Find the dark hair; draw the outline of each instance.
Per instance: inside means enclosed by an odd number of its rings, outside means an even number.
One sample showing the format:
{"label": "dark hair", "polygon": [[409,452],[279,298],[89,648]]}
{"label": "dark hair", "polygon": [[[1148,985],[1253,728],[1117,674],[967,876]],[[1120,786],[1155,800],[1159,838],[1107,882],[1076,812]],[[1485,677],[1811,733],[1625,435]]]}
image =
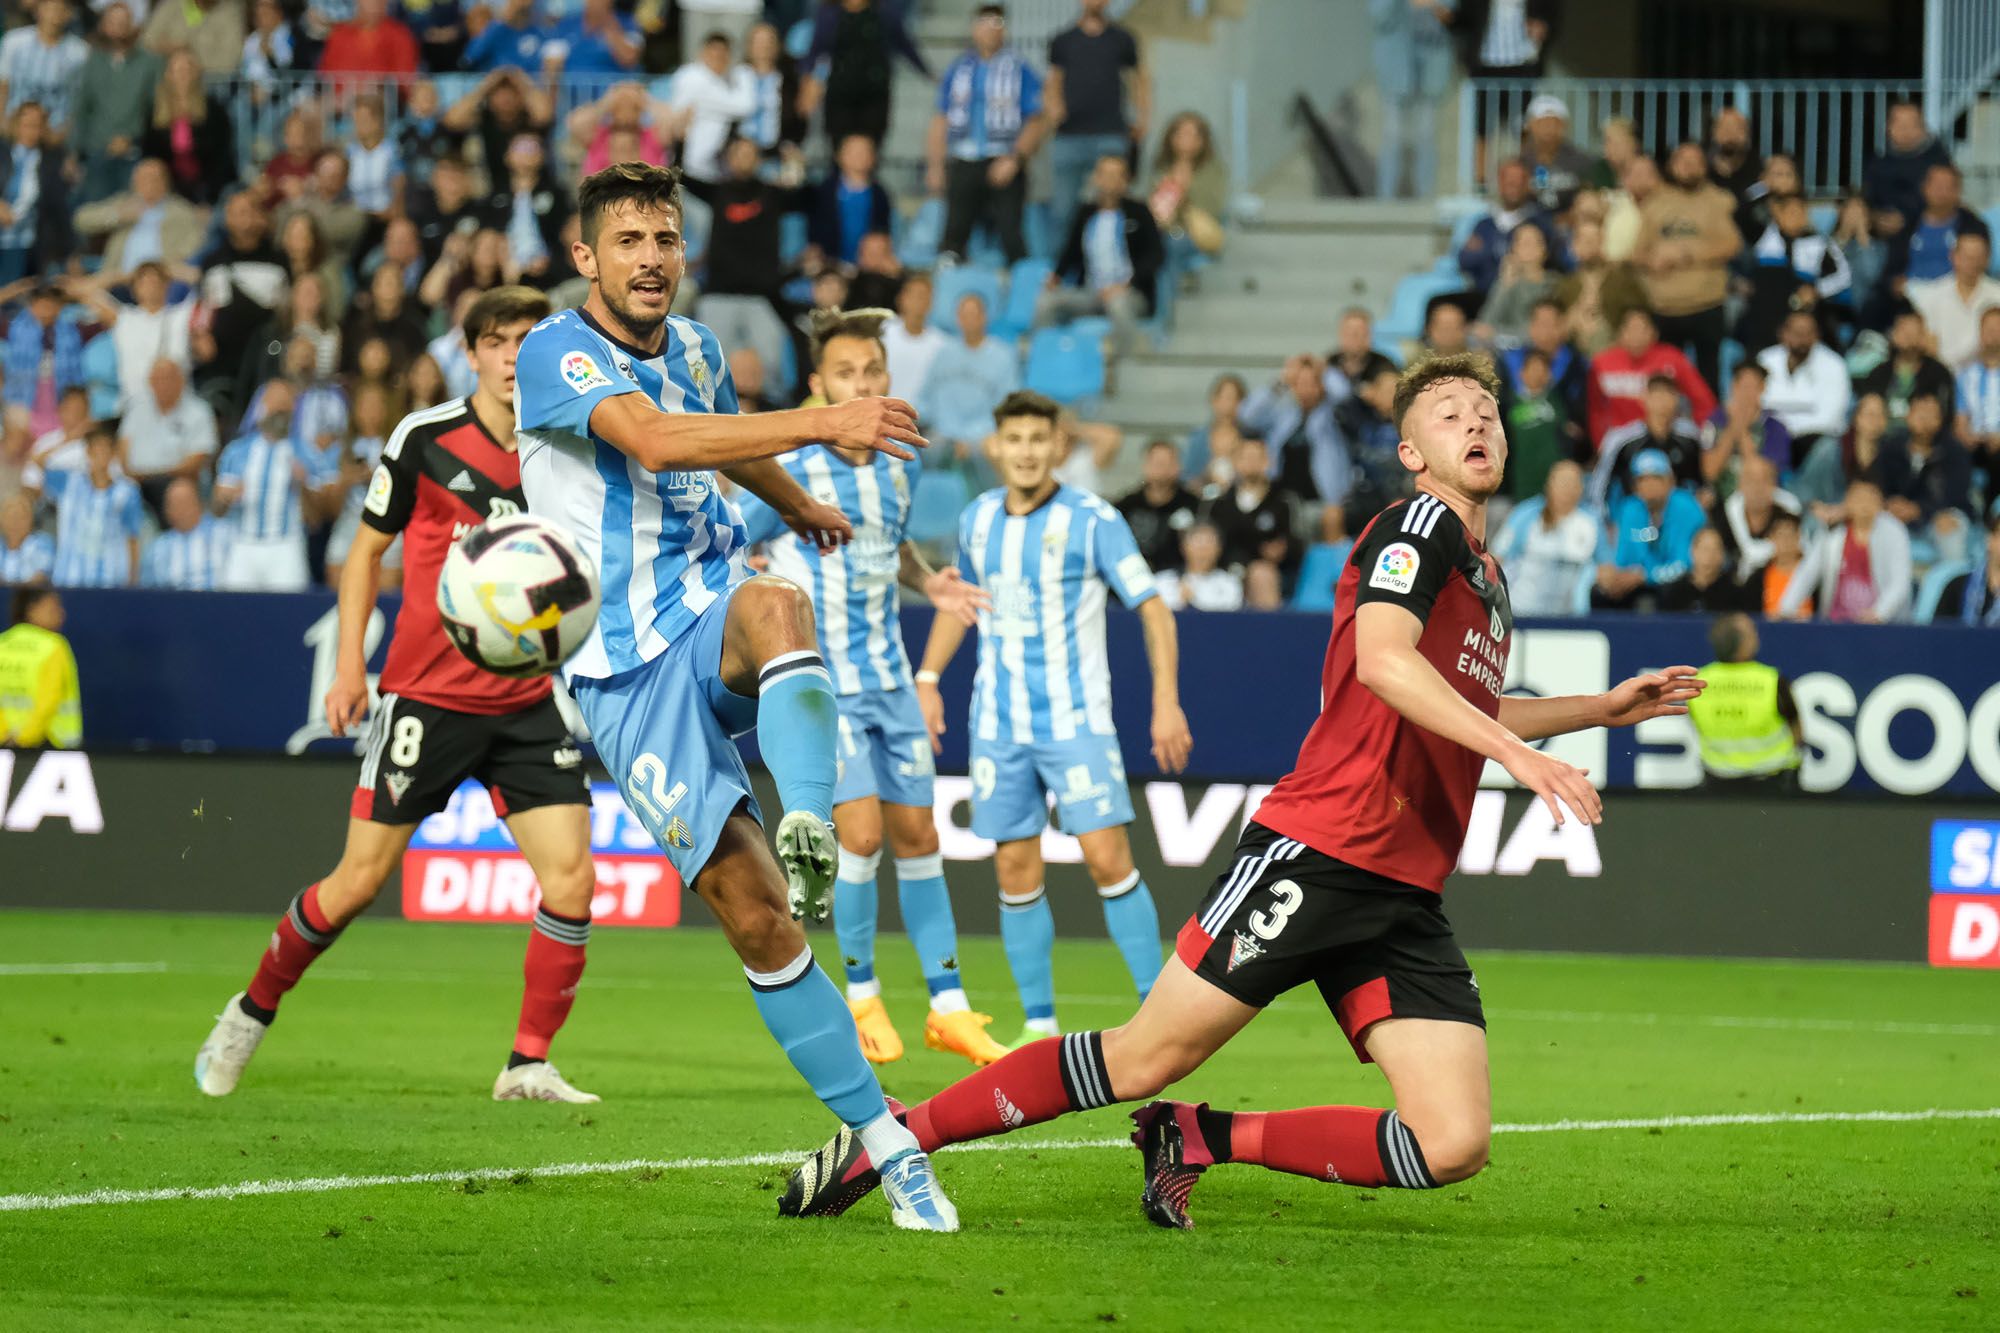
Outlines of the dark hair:
{"label": "dark hair", "polygon": [[1719,661],[1728,662],[1736,661],[1744,648],[1750,632],[1755,631],[1748,615],[1742,612],[1728,612],[1719,616],[1712,622],[1709,633],[1709,639],[1712,650]]}
{"label": "dark hair", "polygon": [[1547,353],[1538,348],[1529,347],[1525,351],[1522,358],[1523,369],[1528,363],[1538,361],[1546,367],[1552,367],[1552,360]]}
{"label": "dark hair", "polygon": [[1175,454],[1178,459],[1179,453],[1179,447],[1173,440],[1163,437],[1155,437],[1149,441],[1145,447],[1145,452],[1150,453],[1157,450],[1164,449]]}
{"label": "dark hair", "polygon": [[1803,524],[1801,516],[1786,509],[1775,507],[1768,521],[1766,530],[1767,534],[1781,524],[1789,524],[1794,527],[1802,530]]}
{"label": "dark hair", "polygon": [[1209,386],[1208,396],[1213,397],[1216,392],[1226,385],[1233,386],[1241,397],[1248,397],[1247,382],[1238,374],[1225,372],[1216,376]]}
{"label": "dark hair", "polygon": [[467,311],[461,326],[468,351],[475,347],[481,337],[503,326],[523,321],[537,323],[552,314],[552,304],[544,293],[522,285],[507,285],[488,290],[477,298]]}
{"label": "dark hair", "polygon": [[1552,309],[1559,315],[1565,314],[1562,302],[1551,296],[1545,296],[1532,303],[1530,310],[1531,315],[1546,307]]}
{"label": "dark hair", "polygon": [[704,35],[701,46],[705,47],[719,43],[727,47],[731,45],[731,39],[728,33],[719,29],[712,29]]}
{"label": "dark hair", "polygon": [[979,5],[975,11],[974,18],[978,19],[990,16],[1005,20],[1005,6],[1000,3],[984,3]]}
{"label": "dark hair", "polygon": [[812,312],[809,357],[814,370],[822,364],[828,345],[837,338],[851,338],[874,342],[887,355],[886,346],[883,342],[883,328],[894,316],[894,312],[879,308],[864,308],[852,310],[831,309]]}
{"label": "dark hair", "polygon": [[1732,381],[1748,374],[1752,374],[1763,381],[1768,382],[1768,372],[1758,361],[1746,359],[1738,365],[1732,373]]}
{"label": "dark hair", "polygon": [[1043,419],[1053,428],[1059,425],[1062,409],[1055,401],[1039,393],[1029,390],[1016,390],[1008,395],[993,409],[996,426],[1010,419],[1020,417],[1031,417]]}
{"label": "dark hair", "polygon": [[58,399],[59,402],[78,396],[83,397],[87,402],[90,395],[89,389],[81,383],[69,385],[62,389]]}
{"label": "dark hair", "polygon": [[1194,111],[1182,111],[1170,118],[1162,132],[1154,162],[1163,166],[1173,162],[1172,141],[1180,126],[1186,122],[1192,122],[1200,128],[1202,137],[1201,145],[1192,161],[1192,166],[1197,170],[1208,163],[1213,154],[1213,131],[1205,118]]}
{"label": "dark hair", "polygon": [[1680,386],[1677,380],[1671,375],[1663,373],[1656,373],[1649,376],[1645,385],[1647,392],[1656,389],[1664,389],[1674,393],[1678,396],[1680,392]]}
{"label": "dark hair", "polygon": [[680,193],[681,174],[679,169],[627,162],[612,165],[585,178],[577,187],[576,199],[582,237],[587,245],[594,245],[605,213],[620,205],[629,204],[643,210],[672,209],[678,221],[682,216]]}
{"label": "dark hair", "polygon": [[1497,401],[1500,396],[1500,385],[1491,360],[1485,353],[1469,352],[1419,359],[1400,374],[1392,408],[1392,419],[1399,431],[1406,416],[1417,397],[1435,385],[1448,380],[1466,380],[1474,383]]}
{"label": "dark hair", "polygon": [[43,599],[57,595],[56,589],[48,586],[18,586],[13,590],[10,602],[10,624],[25,623],[30,613]]}
{"label": "dark hair", "polygon": [[1642,305],[1633,305],[1627,309],[1618,322],[1620,327],[1635,315],[1643,317],[1657,329],[1657,319],[1649,307]]}
{"label": "dark hair", "polygon": [[117,430],[111,422],[98,421],[90,424],[86,431],[85,438],[86,448],[102,440],[112,446],[115,450],[117,442]]}

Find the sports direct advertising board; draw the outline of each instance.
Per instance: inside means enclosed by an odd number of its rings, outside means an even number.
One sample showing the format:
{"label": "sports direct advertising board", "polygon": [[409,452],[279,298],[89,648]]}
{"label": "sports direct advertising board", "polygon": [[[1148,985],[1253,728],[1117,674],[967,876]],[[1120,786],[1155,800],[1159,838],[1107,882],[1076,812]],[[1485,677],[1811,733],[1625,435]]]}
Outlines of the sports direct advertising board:
{"label": "sports direct advertising board", "polygon": [[1933,966],[2000,968],[2000,822],[1937,820],[1931,827],[1929,959]]}
{"label": "sports direct advertising board", "polygon": [[[539,884],[483,787],[468,781],[456,791],[446,809],[420,823],[403,860],[402,914],[408,920],[514,922],[530,921],[540,901]],[[589,833],[598,886],[590,914],[597,925],[674,926],[680,922],[681,883],[677,874],[624,804],[613,783],[593,782]]]}

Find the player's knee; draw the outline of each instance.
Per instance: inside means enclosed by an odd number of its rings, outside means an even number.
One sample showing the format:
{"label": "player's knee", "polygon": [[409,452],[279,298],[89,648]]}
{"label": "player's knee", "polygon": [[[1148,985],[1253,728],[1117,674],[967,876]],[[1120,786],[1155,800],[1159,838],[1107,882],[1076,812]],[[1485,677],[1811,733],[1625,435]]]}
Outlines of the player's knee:
{"label": "player's knee", "polygon": [[1431,1177],[1439,1186],[1469,1179],[1483,1169],[1489,1160],[1490,1132],[1485,1126],[1459,1125],[1433,1129],[1430,1133],[1417,1135],[1418,1144]]}
{"label": "player's knee", "polygon": [[805,946],[805,934],[782,902],[761,900],[741,904],[723,917],[723,923],[739,956],[746,965],[757,971],[777,971],[793,961]]}
{"label": "player's knee", "polygon": [[850,857],[857,861],[867,860],[869,864],[866,868],[871,876],[880,856],[883,840],[880,828],[838,829],[838,838],[842,854],[841,878],[857,878],[848,874],[847,862]]}
{"label": "player's knee", "polygon": [[1201,1063],[1180,1048],[1147,1041],[1125,1028],[1106,1030],[1103,1037],[1104,1058],[1116,1099],[1126,1101],[1150,1098],[1189,1074]]}
{"label": "player's knee", "polygon": [[390,867],[373,863],[365,859],[356,860],[344,858],[339,865],[319,882],[318,905],[333,926],[342,927],[366,910],[378,896],[389,875]]}
{"label": "player's knee", "polygon": [[772,575],[761,575],[746,582],[736,593],[736,605],[751,618],[760,640],[771,634],[797,636],[802,634],[807,643],[815,639],[814,613],[810,597],[804,589],[784,578]]}
{"label": "player's knee", "polygon": [[544,903],[552,912],[569,917],[589,917],[596,886],[594,868],[589,858],[575,864],[566,865],[537,877],[541,885]]}

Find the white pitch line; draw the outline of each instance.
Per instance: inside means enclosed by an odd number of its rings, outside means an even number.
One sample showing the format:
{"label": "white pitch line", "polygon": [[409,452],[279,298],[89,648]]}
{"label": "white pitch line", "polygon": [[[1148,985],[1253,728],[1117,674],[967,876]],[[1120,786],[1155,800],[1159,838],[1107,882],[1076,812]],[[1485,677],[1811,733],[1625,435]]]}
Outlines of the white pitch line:
{"label": "white pitch line", "polygon": [[38,963],[0,964],[0,977],[33,977],[44,976],[166,973],[169,969],[167,962],[75,962],[71,963]]}
{"label": "white pitch line", "polygon": [[1489,1017],[1512,1021],[1594,1023],[1625,1023],[1648,1026],[1688,1024],[1700,1026],[1795,1031],[1858,1032],[1899,1035],[2000,1036],[2000,1025],[1802,1017],[1730,1016],[1641,1012],[1512,1010],[1503,1008],[1486,1011]]}
{"label": "white pitch line", "polygon": [[[614,1174],[642,1170],[667,1171],[738,1168],[796,1163],[804,1154],[795,1150],[757,1153],[725,1158],[700,1157],[562,1163],[522,1168],[492,1168],[400,1174],[359,1175],[248,1181],[230,1185],[139,1190],[102,1189],[83,1193],[0,1195],[0,1212],[56,1210],[95,1205],[180,1201],[203,1201],[292,1194],[315,1194],[384,1186],[511,1180],[522,1176],[538,1179]],[[1905,1111],[1745,1113],[1495,1124],[1495,1134],[1529,1134],[1623,1130],[1840,1123],[1902,1123],[1947,1120],[2000,1120],[2000,1107],[1963,1109],[1933,1108]],[[999,1138],[948,1147],[942,1152],[1071,1151],[1130,1147],[1129,1137],[1019,1142]]]}

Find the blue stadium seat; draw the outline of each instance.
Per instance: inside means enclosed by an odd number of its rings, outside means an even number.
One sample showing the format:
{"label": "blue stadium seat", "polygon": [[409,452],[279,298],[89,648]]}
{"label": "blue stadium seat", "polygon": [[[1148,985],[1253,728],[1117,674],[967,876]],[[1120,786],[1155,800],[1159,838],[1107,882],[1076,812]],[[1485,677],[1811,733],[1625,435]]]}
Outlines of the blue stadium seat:
{"label": "blue stadium seat", "polygon": [[1809,219],[1813,229],[1823,235],[1831,236],[1837,224],[1838,218],[1838,204],[1822,203],[1809,206]]}
{"label": "blue stadium seat", "polygon": [[808,244],[808,221],[802,213],[786,213],[780,220],[780,258],[787,265],[792,264]]}
{"label": "blue stadium seat", "polygon": [[969,499],[969,488],[964,476],[953,469],[927,469],[920,474],[912,496],[907,532],[912,539],[922,543],[952,542],[956,536],[959,517]]}
{"label": "blue stadium seat", "polygon": [[1389,341],[1418,337],[1422,333],[1427,305],[1435,296],[1464,289],[1463,279],[1454,268],[1449,276],[1433,273],[1412,274],[1401,279],[1392,297],[1390,309],[1377,324],[1377,337]]}
{"label": "blue stadium seat", "polygon": [[934,296],[930,322],[949,333],[957,334],[956,310],[959,300],[968,293],[975,293],[984,298],[990,320],[1004,307],[1001,274],[994,270],[974,265],[962,264],[938,269],[934,275]]}
{"label": "blue stadium seat", "polygon": [[991,315],[991,331],[997,336],[1005,338],[1020,338],[1033,327],[1037,299],[1053,269],[1047,260],[1029,257],[1017,262],[1010,271],[1005,306]]}
{"label": "blue stadium seat", "polygon": [[1049,328],[1036,332],[1030,342],[1024,379],[1025,386],[1067,406],[1102,396],[1105,388],[1106,370],[1100,337],[1079,335],[1072,326],[1067,328]]}
{"label": "blue stadium seat", "polygon": [[1463,247],[1480,220],[1487,214],[1483,211],[1473,211],[1464,214],[1454,221],[1448,245],[1448,253],[1455,257]]}
{"label": "blue stadium seat", "polygon": [[1975,566],[1965,562],[1953,562],[1936,565],[1922,579],[1918,587],[1912,609],[1913,623],[1931,624],[1946,586],[1953,578],[1973,570]]}
{"label": "blue stadium seat", "polygon": [[944,202],[940,199],[932,198],[925,201],[903,227],[903,233],[898,242],[898,252],[904,263],[911,268],[927,269],[936,264],[945,221]]}
{"label": "blue stadium seat", "polygon": [[1065,327],[1079,337],[1089,338],[1101,342],[1112,335],[1113,325],[1108,317],[1092,315],[1079,317],[1070,321]]}
{"label": "blue stadium seat", "polygon": [[1350,539],[1334,543],[1314,543],[1306,549],[1291,601],[1293,609],[1331,614],[1335,607],[1335,592],[1352,546]]}
{"label": "blue stadium seat", "polygon": [[118,418],[120,393],[118,358],[110,331],[105,331],[88,340],[81,349],[82,365],[86,385],[89,391],[92,417],[100,421]]}
{"label": "blue stadium seat", "polygon": [[1023,234],[1029,257],[1050,262],[1055,260],[1064,239],[1053,234],[1052,214],[1048,203],[1036,201],[1026,204],[1023,216]]}

